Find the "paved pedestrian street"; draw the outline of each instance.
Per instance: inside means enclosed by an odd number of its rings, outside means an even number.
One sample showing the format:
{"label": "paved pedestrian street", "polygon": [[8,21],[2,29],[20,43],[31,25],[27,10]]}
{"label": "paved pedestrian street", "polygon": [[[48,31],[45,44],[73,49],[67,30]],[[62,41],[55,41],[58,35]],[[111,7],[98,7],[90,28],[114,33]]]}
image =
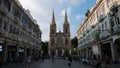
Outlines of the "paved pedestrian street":
{"label": "paved pedestrian street", "polygon": [[[59,59],[54,60],[54,62],[50,61],[52,60],[47,59],[43,61],[39,60],[41,61],[35,61],[30,64],[30,68],[95,68],[95,67],[88,65],[81,64],[80,62],[74,61],[73,61],[71,66],[69,66],[67,65],[68,61],[67,60]],[[27,68],[25,63],[10,63],[3,65],[3,67],[1,68]],[[111,63],[110,68],[119,68],[120,66],[120,64],[112,64]]]}
{"label": "paved pedestrian street", "polygon": [[[68,61],[66,60],[58,59],[53,62],[52,61],[47,59],[48,60],[40,61],[37,62],[37,61],[32,62],[30,66],[30,68],[92,68],[88,65],[85,65],[81,64],[78,62],[73,61],[71,66],[69,66],[67,65]],[[26,68],[24,63],[10,63],[5,65],[1,68]]]}

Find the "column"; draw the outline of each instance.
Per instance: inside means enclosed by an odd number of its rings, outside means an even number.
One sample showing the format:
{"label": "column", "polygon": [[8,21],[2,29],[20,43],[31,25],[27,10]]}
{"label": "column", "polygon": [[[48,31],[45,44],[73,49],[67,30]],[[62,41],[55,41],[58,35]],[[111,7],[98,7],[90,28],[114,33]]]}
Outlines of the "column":
{"label": "column", "polygon": [[4,41],[3,48],[3,62],[7,62],[7,56],[8,52],[7,47],[7,41]]}
{"label": "column", "polygon": [[16,44],[16,60],[19,55],[19,46],[20,45]]}
{"label": "column", "polygon": [[87,46],[86,51],[86,58],[90,57],[89,56],[89,48]]}
{"label": "column", "polygon": [[56,54],[55,52],[56,55],[54,56],[58,56],[58,52],[56,48]]}
{"label": "column", "polygon": [[62,57],[64,54],[64,49],[62,49]]}
{"label": "column", "polygon": [[115,61],[115,51],[114,50],[113,41],[110,42],[111,48],[112,60]]}
{"label": "column", "polygon": [[27,57],[27,49],[28,48],[24,47],[24,57]]}

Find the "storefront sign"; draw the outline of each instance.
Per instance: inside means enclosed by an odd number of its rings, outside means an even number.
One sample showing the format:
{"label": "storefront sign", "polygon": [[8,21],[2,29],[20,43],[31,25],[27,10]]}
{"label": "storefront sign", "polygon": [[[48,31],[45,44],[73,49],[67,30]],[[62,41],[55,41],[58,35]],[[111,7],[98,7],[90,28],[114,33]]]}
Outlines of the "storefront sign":
{"label": "storefront sign", "polygon": [[23,48],[19,48],[18,52],[19,51],[20,52],[24,52],[24,49]]}
{"label": "storefront sign", "polygon": [[95,55],[99,55],[99,52],[98,45],[93,45],[92,49],[93,51],[94,56]]}
{"label": "storefront sign", "polygon": [[2,47],[0,43],[0,53],[2,51]]}

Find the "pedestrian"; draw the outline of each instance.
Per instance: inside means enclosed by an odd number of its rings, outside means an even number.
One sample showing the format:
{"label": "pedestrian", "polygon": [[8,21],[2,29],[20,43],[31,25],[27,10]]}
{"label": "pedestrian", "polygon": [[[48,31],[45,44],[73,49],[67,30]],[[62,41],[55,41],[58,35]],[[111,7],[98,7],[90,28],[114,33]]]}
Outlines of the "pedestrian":
{"label": "pedestrian", "polygon": [[30,55],[29,57],[28,55],[27,60],[26,68],[30,68],[31,61],[32,59]]}
{"label": "pedestrian", "polygon": [[98,59],[96,63],[96,68],[102,68],[101,63],[100,59],[99,61]]}
{"label": "pedestrian", "polygon": [[43,57],[45,56],[42,56],[42,60],[43,62],[45,58]]}
{"label": "pedestrian", "polygon": [[99,54],[98,57],[96,64],[96,68],[102,68],[102,66],[101,63],[102,65],[101,60]]}
{"label": "pedestrian", "polygon": [[110,59],[106,53],[105,58],[105,68],[109,68],[110,63]]}
{"label": "pedestrian", "polygon": [[2,62],[0,58],[0,68],[2,68]]}
{"label": "pedestrian", "polygon": [[68,66],[71,66],[72,60],[72,56],[70,54],[68,57]]}
{"label": "pedestrian", "polygon": [[0,56],[0,68],[2,68],[2,58]]}

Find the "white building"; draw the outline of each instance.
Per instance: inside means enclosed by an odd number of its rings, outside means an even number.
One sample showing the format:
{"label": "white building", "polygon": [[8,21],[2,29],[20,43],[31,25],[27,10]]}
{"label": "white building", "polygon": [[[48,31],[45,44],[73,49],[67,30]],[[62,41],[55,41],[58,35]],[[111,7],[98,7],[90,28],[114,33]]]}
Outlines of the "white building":
{"label": "white building", "polygon": [[33,19],[31,15],[29,10],[25,10],[22,6],[18,0],[0,0],[0,58],[2,58],[2,60],[0,60],[1,61],[5,62],[9,61],[7,62],[12,62],[17,61],[18,58],[22,58],[18,60],[23,60],[24,58],[24,57],[28,56],[32,56],[34,58],[39,55],[39,53],[41,46],[41,31],[37,23],[36,24],[36,20]]}
{"label": "white building", "polygon": [[92,58],[94,54],[97,58],[101,58],[102,59],[107,53],[111,59],[116,60],[116,58],[120,57],[120,30],[119,32],[120,26],[120,0],[97,0],[96,3],[91,9],[89,14],[83,22],[79,28],[77,32],[78,38],[78,43],[79,55],[84,56],[82,57]]}

